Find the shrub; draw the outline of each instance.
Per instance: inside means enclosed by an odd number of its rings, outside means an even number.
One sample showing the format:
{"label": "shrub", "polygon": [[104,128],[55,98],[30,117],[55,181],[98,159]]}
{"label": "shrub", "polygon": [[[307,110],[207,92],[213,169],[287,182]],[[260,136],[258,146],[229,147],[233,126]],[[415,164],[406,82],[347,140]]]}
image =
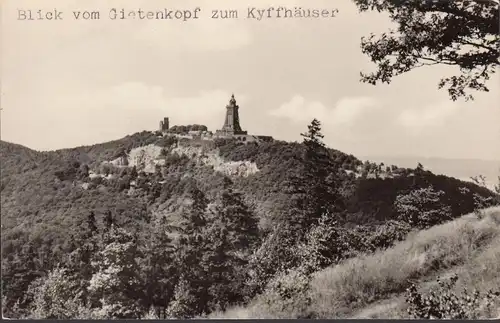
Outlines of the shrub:
{"label": "shrub", "polygon": [[[484,209],[499,203],[499,199],[491,196],[485,197],[476,192],[473,193],[474,207],[474,212],[479,219],[483,219],[484,215],[483,209]],[[486,181],[486,177],[480,175],[476,177],[471,177],[471,180],[476,184],[483,187],[487,188]],[[500,190],[500,186],[495,186],[494,190],[499,194]],[[500,176],[499,179],[500,181]]]}
{"label": "shrub", "polygon": [[37,279],[31,284],[27,293],[33,297],[33,301],[30,305],[31,318],[36,319],[70,319],[75,317],[82,305],[78,299],[79,295],[75,294],[77,283],[68,276],[65,269],[61,269],[57,268],[50,272],[47,277]]}
{"label": "shrub", "polygon": [[127,152],[125,148],[121,147],[117,149],[116,150],[113,154],[111,159],[113,160],[119,158],[123,157],[127,157]]}
{"label": "shrub", "polygon": [[371,246],[375,249],[385,249],[393,246],[395,242],[401,241],[405,239],[408,234],[411,230],[411,227],[407,223],[391,220],[381,225],[376,226],[375,228],[367,238],[367,244]]}
{"label": "shrub", "polygon": [[442,191],[436,191],[431,185],[430,187],[413,190],[406,194],[397,196],[394,206],[398,214],[400,219],[410,225],[421,229],[425,229],[444,222],[447,220],[451,219],[451,207],[441,202],[441,198],[445,193]]}
{"label": "shrub", "polygon": [[300,244],[297,251],[301,257],[303,266],[312,272],[322,269],[330,265],[339,263],[341,261],[356,256],[360,252],[365,251],[368,247],[363,233],[341,227],[336,221],[332,221],[327,215],[323,215],[320,219],[317,225],[313,226],[310,231],[306,234],[306,243]]}
{"label": "shrub", "polygon": [[70,181],[75,180],[80,173],[80,164],[76,162],[72,161],[74,162],[67,162],[65,166],[61,169],[57,171],[54,172],[54,175],[61,181]]}
{"label": "shrub", "polygon": [[310,285],[310,277],[302,267],[295,269],[281,272],[270,281],[265,291],[257,300],[259,311],[263,312],[264,316],[281,319],[290,318],[311,318],[312,314],[308,310],[311,304]]}
{"label": "shrub", "polygon": [[185,279],[181,277],[180,282],[176,285],[174,293],[174,299],[170,303],[167,309],[167,316],[171,318],[181,319],[185,319],[190,318],[197,314],[196,312],[197,306],[197,300],[195,296],[190,288],[189,283]]}
{"label": "shrub", "polygon": [[198,125],[194,124],[196,125],[175,125],[171,127],[170,127],[168,131],[171,133],[182,134],[188,133],[190,131],[206,131],[209,129],[204,125]]}
{"label": "shrub", "polygon": [[161,147],[168,148],[174,145],[178,142],[177,138],[173,136],[165,136],[163,137],[157,141],[156,145],[157,145]]}
{"label": "shrub", "polygon": [[479,319],[481,315],[485,310],[490,311],[493,299],[500,296],[500,293],[491,291],[483,295],[477,290],[470,294],[465,288],[462,294],[456,294],[452,289],[459,278],[456,274],[448,280],[450,281],[443,281],[438,278],[438,282],[439,286],[437,291],[432,291],[426,296],[421,295],[413,283],[408,289],[407,292],[406,302],[409,303],[408,313],[412,318],[423,319]]}
{"label": "shrub", "polygon": [[93,177],[90,181],[93,185],[97,186],[103,183],[103,178],[100,176],[95,176],[97,177]]}

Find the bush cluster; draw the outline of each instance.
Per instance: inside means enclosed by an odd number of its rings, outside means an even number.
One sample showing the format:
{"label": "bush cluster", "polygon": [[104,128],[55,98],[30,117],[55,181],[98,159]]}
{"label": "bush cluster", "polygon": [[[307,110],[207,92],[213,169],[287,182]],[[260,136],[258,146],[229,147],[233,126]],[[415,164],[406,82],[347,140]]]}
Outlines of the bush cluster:
{"label": "bush cluster", "polygon": [[476,290],[471,293],[465,288],[462,293],[456,293],[453,288],[458,280],[458,275],[454,274],[448,281],[438,279],[438,289],[432,291],[427,295],[422,295],[414,284],[409,287],[407,291],[406,301],[409,305],[407,312],[412,318],[421,319],[479,319],[485,311],[491,311],[491,307],[494,299],[500,296],[500,292],[490,290],[487,294],[482,294]]}

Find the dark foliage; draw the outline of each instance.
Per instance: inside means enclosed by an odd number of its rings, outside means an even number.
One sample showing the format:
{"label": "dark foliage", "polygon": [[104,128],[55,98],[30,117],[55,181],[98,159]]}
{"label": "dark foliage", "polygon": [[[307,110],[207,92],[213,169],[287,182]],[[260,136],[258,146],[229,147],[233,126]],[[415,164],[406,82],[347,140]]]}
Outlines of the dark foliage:
{"label": "dark foliage", "polygon": [[458,275],[454,275],[447,281],[443,281],[438,278],[438,289],[432,291],[427,295],[422,295],[417,289],[416,285],[411,285],[407,292],[406,302],[409,303],[408,312],[412,318],[417,319],[479,319],[481,310],[487,310],[493,304],[492,300],[500,296],[499,291],[491,291],[482,295],[477,290],[470,294],[466,289],[461,293],[456,293],[453,289],[458,279]]}
{"label": "dark foliage", "polygon": [[471,99],[470,90],[488,91],[487,82],[500,64],[499,19],[499,2],[495,0],[421,1],[365,0],[354,0],[361,11],[372,10],[387,13],[398,27],[377,37],[373,35],[362,39],[362,51],[370,57],[377,65],[377,71],[370,74],[361,74],[364,82],[374,84],[378,82],[389,83],[394,77],[423,66],[444,65],[457,67],[458,75],[443,78],[439,84],[439,88],[447,87],[451,99],[455,100],[460,97]]}
{"label": "dark foliage", "polygon": [[[473,191],[485,197],[496,195],[487,189],[478,186],[471,183],[462,181],[441,175],[435,175],[429,172],[425,172],[419,177],[402,176],[393,178],[377,179],[357,179],[356,188],[348,203],[348,209],[350,214],[360,214],[358,217],[354,216],[350,219],[355,223],[378,222],[398,218],[397,210],[392,205],[398,195],[409,191],[413,189],[424,188],[431,184],[436,190],[445,192],[442,198],[443,202],[451,207],[451,218],[455,218],[462,214],[471,213],[475,208]],[[464,193],[460,187],[465,187],[470,190]]]}
{"label": "dark foliage", "polygon": [[199,125],[195,124],[193,125],[175,125],[169,128],[168,131],[169,133],[182,134],[189,133],[187,132],[194,131],[206,131],[209,129],[204,125]]}

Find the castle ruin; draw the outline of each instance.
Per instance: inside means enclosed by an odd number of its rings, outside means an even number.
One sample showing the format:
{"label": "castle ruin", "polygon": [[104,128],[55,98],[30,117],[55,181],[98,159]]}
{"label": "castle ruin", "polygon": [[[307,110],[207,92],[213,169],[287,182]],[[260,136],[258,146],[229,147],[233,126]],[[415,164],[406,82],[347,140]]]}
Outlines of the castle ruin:
{"label": "castle ruin", "polygon": [[167,132],[169,128],[169,118],[167,117],[165,117],[163,121],[160,121],[159,131],[163,133],[163,132]]}

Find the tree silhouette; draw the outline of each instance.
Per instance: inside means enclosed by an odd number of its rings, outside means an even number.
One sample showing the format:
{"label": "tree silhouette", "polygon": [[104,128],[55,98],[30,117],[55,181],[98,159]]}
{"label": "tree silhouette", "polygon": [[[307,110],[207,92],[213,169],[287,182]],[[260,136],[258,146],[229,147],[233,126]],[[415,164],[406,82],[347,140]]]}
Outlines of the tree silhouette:
{"label": "tree silhouette", "polygon": [[244,203],[242,194],[233,190],[229,187],[224,189],[219,195],[216,202],[211,210],[210,218],[211,222],[207,227],[206,236],[210,246],[205,255],[208,261],[208,276],[211,283],[209,289],[210,300],[209,307],[213,309],[217,308],[224,309],[231,303],[242,301],[245,285],[249,253],[256,244],[258,237],[258,224],[257,219],[248,207]]}
{"label": "tree silhouette", "polygon": [[301,135],[304,139],[303,138],[303,142],[308,148],[313,149],[320,147],[322,148],[326,145],[320,140],[324,138],[324,137],[321,132],[321,124],[317,119],[313,119],[310,125],[308,125],[308,132],[304,133],[301,133]]}
{"label": "tree silhouette", "polygon": [[177,265],[174,260],[174,246],[170,237],[171,229],[165,216],[157,223],[151,222],[149,225],[149,231],[146,236],[145,243],[139,246],[142,250],[141,255],[141,278],[145,299],[145,305],[149,307],[153,306],[156,310],[158,316],[163,318],[168,305],[173,295],[176,279],[176,275]]}
{"label": "tree silhouette", "polygon": [[90,298],[97,300],[98,306],[103,309],[103,316],[109,318],[138,318],[143,310],[140,305],[141,302],[144,298],[144,291],[142,287],[139,266],[136,262],[140,255],[136,237],[133,233],[117,227],[112,227],[103,236],[102,245],[103,247],[92,262],[93,268],[93,274],[89,282],[88,291]]}
{"label": "tree silhouette", "polygon": [[88,227],[89,236],[92,236],[97,230],[97,228],[95,214],[92,210],[88,215],[87,219],[87,223]]}
{"label": "tree silhouette", "polygon": [[306,194],[305,203],[307,209],[308,217],[306,226],[316,222],[322,215],[329,212],[337,201],[335,179],[335,168],[330,155],[324,143],[322,142],[323,136],[321,132],[321,124],[317,119],[313,119],[310,125],[308,125],[308,132],[300,134],[303,138],[304,152],[304,158],[302,179]]}
{"label": "tree silhouette", "polygon": [[282,268],[291,268],[299,266],[303,259],[296,250],[297,246],[304,242],[307,232],[318,223],[319,219],[324,216],[334,217],[338,214],[337,210],[342,201],[338,193],[336,167],[325,145],[322,141],[321,124],[316,118],[308,126],[308,131],[301,134],[303,141],[301,147],[303,149],[299,167],[293,172],[289,174],[287,179],[288,185],[286,189],[287,201],[287,208],[279,216],[276,221],[276,227],[271,235],[267,236],[256,255],[256,270],[260,275],[267,276],[273,275]]}
{"label": "tree silhouette", "polygon": [[105,215],[104,220],[104,224],[105,230],[109,230],[112,226],[114,224],[114,220],[111,211],[108,210]]}
{"label": "tree silhouette", "polygon": [[209,242],[206,237],[205,231],[207,223],[206,214],[208,203],[206,196],[195,184],[191,184],[187,192],[192,201],[188,208],[181,213],[181,226],[177,228],[180,233],[175,252],[178,272],[182,274],[175,289],[174,302],[169,309],[170,314],[178,318],[185,318],[195,316],[207,311],[208,288],[210,283],[207,278],[206,267],[206,252]]}
{"label": "tree silhouette", "polygon": [[459,74],[443,78],[439,83],[439,89],[447,87],[450,98],[454,101],[463,96],[465,100],[474,99],[468,92],[472,90],[488,92],[487,82],[500,64],[499,54],[500,50],[499,21],[499,0],[463,0],[447,1],[443,0],[433,1],[411,0],[402,1],[386,0],[353,0],[361,11],[375,10],[388,13],[392,21],[398,24],[398,28],[383,34],[378,37],[372,34],[367,38],[363,37],[361,45],[363,53],[367,54],[378,67],[374,73],[367,74],[361,73],[362,81],[375,85],[379,82],[390,84],[392,78],[423,66],[444,65],[459,67]]}

